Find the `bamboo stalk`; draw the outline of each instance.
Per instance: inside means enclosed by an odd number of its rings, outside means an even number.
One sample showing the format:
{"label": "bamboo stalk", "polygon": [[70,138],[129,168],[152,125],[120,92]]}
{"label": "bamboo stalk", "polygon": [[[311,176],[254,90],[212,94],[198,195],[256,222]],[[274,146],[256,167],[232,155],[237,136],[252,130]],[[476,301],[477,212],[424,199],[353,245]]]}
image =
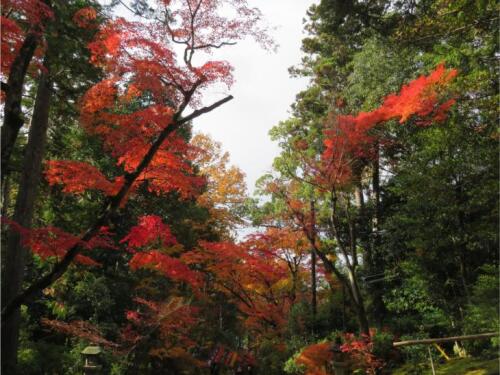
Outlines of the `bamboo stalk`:
{"label": "bamboo stalk", "polygon": [[433,375],[436,375],[432,356],[430,349],[430,346],[428,346],[428,352],[431,366],[432,372]]}
{"label": "bamboo stalk", "polygon": [[394,347],[398,347],[414,345],[425,345],[445,342],[462,341],[466,340],[483,339],[492,337],[499,336],[499,332],[490,332],[488,333],[476,334],[472,335],[458,336],[442,338],[438,338],[407,340],[406,341],[394,342],[393,345]]}

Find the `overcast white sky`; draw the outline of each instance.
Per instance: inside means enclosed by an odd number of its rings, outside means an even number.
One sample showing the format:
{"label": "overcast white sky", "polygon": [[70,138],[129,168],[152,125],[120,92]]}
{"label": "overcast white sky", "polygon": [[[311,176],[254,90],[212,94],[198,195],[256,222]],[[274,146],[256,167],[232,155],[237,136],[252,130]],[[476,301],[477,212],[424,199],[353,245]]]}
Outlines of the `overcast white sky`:
{"label": "overcast white sky", "polygon": [[[288,117],[290,105],[294,102],[295,95],[307,86],[307,79],[289,78],[288,68],[300,62],[301,56],[300,50],[303,33],[303,20],[309,7],[316,0],[249,0],[249,4],[260,9],[265,23],[272,27],[271,35],[278,46],[277,52],[265,51],[252,39],[244,40],[233,46],[228,46],[216,51],[210,59],[227,60],[234,68],[235,83],[229,91],[225,88],[218,88],[205,92],[203,105],[208,105],[230,94],[234,95],[234,99],[213,111],[194,120],[194,131],[206,133],[223,144],[223,150],[230,152],[231,164],[237,165],[246,175],[247,186],[252,194],[257,179],[271,169],[273,158],[279,154],[279,147],[269,139],[268,132],[272,127]],[[125,8],[117,8],[115,14],[126,17],[132,16]],[[104,4],[108,4],[110,0],[100,0]]]}
{"label": "overcast white sky", "polygon": [[[267,22],[277,28],[271,33],[279,47],[276,53],[262,50],[253,40],[247,40],[221,50],[215,57],[229,61],[234,67],[235,83],[229,92],[235,99],[208,114],[202,116],[194,121],[194,131],[210,134],[214,139],[222,143],[224,149],[230,153],[231,163],[236,165],[246,173],[249,191],[253,192],[255,181],[267,171],[271,169],[272,161],[279,151],[278,146],[269,140],[268,131],[279,122],[287,118],[289,109],[297,93],[307,85],[307,80],[290,78],[287,68],[300,62],[301,54],[300,49],[301,41],[304,36],[302,20],[305,16],[307,8],[315,1],[311,0],[250,0],[251,5],[260,8]],[[204,104],[208,105],[229,93],[215,90],[205,96]]]}

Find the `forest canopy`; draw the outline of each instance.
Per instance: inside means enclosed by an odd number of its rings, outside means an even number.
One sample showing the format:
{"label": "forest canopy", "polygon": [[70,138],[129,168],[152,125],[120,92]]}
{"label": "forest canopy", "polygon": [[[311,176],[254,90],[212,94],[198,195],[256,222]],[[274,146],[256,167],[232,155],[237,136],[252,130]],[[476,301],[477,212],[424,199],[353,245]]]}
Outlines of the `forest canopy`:
{"label": "forest canopy", "polygon": [[[232,163],[220,140],[192,130],[197,119],[219,109],[234,98],[230,94],[211,101],[207,91],[222,87],[230,93],[234,80],[232,62],[217,58],[245,38],[270,52],[277,47],[261,11],[249,0],[14,0],[1,0],[1,53],[2,147],[1,174],[2,374],[80,374],[89,370],[94,360],[102,374],[278,374],[326,375],[338,373],[340,365],[354,373],[381,374],[400,373],[423,374],[436,364],[458,375],[460,365],[493,374],[498,373],[499,286],[498,267],[498,23],[499,5],[490,0],[362,1],[318,0],[304,15],[301,63],[290,67],[290,79],[307,77],[309,85],[297,94],[288,116],[271,128],[268,136],[279,145],[279,153],[250,196],[245,181],[245,172]],[[405,341],[466,335],[475,338],[412,346]]]}

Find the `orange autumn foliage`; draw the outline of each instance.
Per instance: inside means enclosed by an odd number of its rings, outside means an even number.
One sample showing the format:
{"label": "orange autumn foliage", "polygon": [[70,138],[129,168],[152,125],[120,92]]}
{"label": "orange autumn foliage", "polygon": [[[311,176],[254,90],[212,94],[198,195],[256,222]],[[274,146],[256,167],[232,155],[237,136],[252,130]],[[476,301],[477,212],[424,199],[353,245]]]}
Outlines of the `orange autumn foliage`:
{"label": "orange autumn foliage", "polygon": [[295,360],[296,364],[303,365],[306,367],[306,375],[329,375],[325,370],[327,365],[333,358],[333,354],[330,342],[326,342],[310,345],[304,348],[299,355]]}
{"label": "orange autumn foliage", "polygon": [[77,11],[73,16],[73,22],[77,25],[82,28],[89,28],[93,26],[95,21],[97,17],[97,13],[96,10],[92,7],[86,7]]}
{"label": "orange autumn foliage", "polygon": [[123,348],[122,351],[126,353],[132,348],[132,349],[142,341],[147,340],[152,333],[158,333],[159,343],[149,350],[149,355],[156,357],[187,360],[193,364],[200,365],[187,350],[195,346],[195,343],[189,336],[190,331],[195,327],[198,320],[198,309],[188,305],[181,297],[172,297],[168,301],[160,302],[149,301],[141,298],[134,299],[137,304],[137,309],[127,311],[125,315],[128,322],[127,326],[121,331],[120,340]]}
{"label": "orange autumn foliage", "polygon": [[237,226],[243,223],[236,210],[244,204],[247,194],[245,180],[245,175],[239,168],[229,165],[229,154],[222,151],[222,147],[220,143],[213,140],[207,135],[199,133],[195,135],[191,141],[191,145],[194,146],[193,152],[193,160],[200,170],[200,174],[206,177],[207,183],[206,189],[202,194],[197,197],[197,203],[201,206],[207,208],[210,214],[209,225],[217,229],[223,239],[228,239]]}
{"label": "orange autumn foliage", "polygon": [[282,252],[292,252],[298,256],[299,256],[310,251],[310,246],[303,232],[291,230],[290,228],[285,227],[283,228],[267,228],[265,232],[251,235],[247,240],[247,243],[251,243],[255,246],[259,246],[271,252],[276,256],[281,257]]}
{"label": "orange autumn foliage", "polygon": [[198,275],[186,266],[186,264],[178,259],[165,254],[163,252],[156,250],[149,250],[151,251],[137,252],[129,262],[129,266],[133,270],[141,268],[150,268],[158,271],[171,280],[179,282],[184,282],[194,287],[198,287],[200,284],[200,280]]}
{"label": "orange autumn foliage", "polygon": [[259,248],[251,242],[237,244],[230,242],[222,242],[214,243],[201,241],[198,249],[184,254],[181,258],[189,264],[196,265],[211,275],[211,279],[216,289],[223,293],[236,304],[237,308],[244,317],[244,324],[257,337],[271,329],[275,332],[279,332],[285,327],[286,319],[291,303],[290,294],[281,288],[279,283],[288,278],[288,269],[285,262],[265,248]]}
{"label": "orange autumn foliage", "polygon": [[113,195],[118,192],[123,182],[123,178],[119,178],[112,182],[108,181],[104,175],[95,167],[89,164],[83,162],[60,160],[51,160],[46,163],[47,168],[45,176],[51,185],[59,184],[63,185],[63,192],[70,193],[82,193],[88,190],[96,190],[101,191],[107,195]]}
{"label": "orange autumn foliage", "polygon": [[73,337],[77,337],[107,348],[107,349],[116,350],[118,346],[117,344],[104,338],[99,329],[94,325],[87,321],[75,320],[68,322],[43,318],[41,320],[41,325],[59,333]]}
{"label": "orange autumn foliage", "polygon": [[[133,172],[137,167],[149,149],[151,140],[171,121],[173,111],[170,107],[162,105],[152,105],[146,108],[126,114],[113,112],[110,108],[114,108],[115,102],[119,101],[117,83],[116,79],[107,79],[92,87],[85,95],[82,101],[81,112],[82,123],[89,134],[96,135],[102,139],[105,147],[117,161],[117,165],[122,166],[125,172]],[[138,177],[133,190],[146,181],[149,190],[158,194],[173,191],[179,192],[182,197],[187,198],[197,194],[206,181],[202,178],[195,176],[191,165],[187,159],[189,147],[182,138],[174,134],[165,141],[148,166]],[[101,190],[107,195],[115,195],[120,187],[118,178],[117,188],[110,186],[105,177],[95,168],[82,162],[70,161],[47,162],[46,178],[51,185],[58,184],[63,185],[66,192],[82,192],[84,188]],[[92,170],[96,180],[95,184],[90,183]]]}
{"label": "orange autumn foliage", "polygon": [[[113,222],[118,205],[116,197],[129,196],[138,191],[140,185],[158,194],[176,192],[183,198],[196,198],[207,179],[195,175],[191,146],[185,142],[190,136],[185,113],[201,107],[202,91],[215,83],[232,84],[232,67],[226,61],[206,61],[196,64],[192,57],[194,52],[200,50],[207,53],[249,35],[266,44],[265,35],[256,26],[261,16],[257,9],[248,6],[246,1],[157,0],[158,14],[165,15],[164,21],[152,18],[147,22],[132,22],[121,18],[113,19],[99,29],[95,41],[89,45],[92,62],[103,70],[105,79],[90,89],[80,101],[80,122],[87,134],[96,138],[115,162],[116,168],[109,174],[84,161],[54,160],[47,162],[45,175],[49,185],[61,185],[64,193],[80,194],[88,190],[101,191],[107,198],[103,200],[102,211],[83,236],[92,240],[82,243],[79,237],[53,227],[36,229],[28,233],[25,244],[42,257],[65,258],[56,274],[49,270],[45,279],[52,282],[62,275],[73,260],[90,263],[94,261],[78,253],[103,245],[94,233],[100,222]],[[167,225],[156,216],[144,216],[121,242],[131,254],[129,264],[131,270],[148,269],[157,271],[177,283],[185,283],[196,289],[201,285],[201,273],[192,269],[187,257],[178,257],[180,246]],[[194,344],[187,334],[196,322],[196,309],[186,305],[171,310],[168,302],[136,300],[142,306],[125,314],[130,323],[122,337],[133,348],[158,328],[165,345],[150,352],[153,356],[174,358],[183,356]],[[254,325],[260,327],[266,318],[270,324],[283,326],[283,311],[290,307],[285,296],[275,296],[273,286],[285,276],[287,267],[277,261],[270,261],[266,253],[246,247],[244,264],[238,264],[241,258],[234,258],[226,265],[238,271],[248,270],[247,277],[238,281],[240,287],[251,295],[246,307]],[[86,8],[76,13],[73,20],[80,27],[91,27],[96,17],[95,10]],[[190,119],[207,112],[230,100],[230,96],[191,114]],[[232,179],[219,184],[227,193],[238,178],[242,180],[242,176],[235,173]],[[185,45],[184,57],[176,55],[177,44]],[[223,16],[228,7],[235,11],[233,20]],[[221,280],[231,272],[221,268],[219,274]],[[213,263],[224,260],[224,250]],[[176,132],[168,133],[175,126]]]}
{"label": "orange autumn foliage", "polygon": [[344,333],[344,342],[340,347],[341,351],[348,354],[351,359],[357,366],[365,369],[367,375],[375,375],[379,372],[376,370],[385,367],[385,362],[381,359],[376,357],[373,353],[374,344],[372,339],[376,332],[372,327],[369,335],[362,334],[360,338],[351,333]]}
{"label": "orange autumn foliage", "polygon": [[[249,7],[246,1],[202,1],[182,0],[158,1],[153,2],[166,19],[153,19],[149,22],[131,21],[121,18],[112,19],[100,27],[94,41],[89,44],[91,62],[105,71],[105,79],[91,88],[83,97],[80,104],[82,125],[88,133],[102,139],[105,148],[123,169],[124,173],[133,173],[138,167],[157,136],[165,129],[172,125],[174,114],[188,105],[195,108],[201,105],[202,91],[215,83],[223,83],[229,88],[233,82],[231,65],[224,61],[206,61],[196,65],[192,59],[196,51],[206,52],[230,44],[250,35],[267,47],[271,44],[264,30],[258,27],[260,12],[255,8]],[[146,168],[137,178],[132,188],[132,192],[145,183],[149,190],[158,194],[176,191],[185,199],[198,195],[206,179],[195,176],[191,164],[190,147],[182,136],[173,132],[162,144]],[[86,186],[93,188],[101,187],[106,195],[111,190],[100,175],[96,174],[99,183],[94,185],[87,183],[89,168],[82,168],[81,176],[72,172],[82,165],[68,161],[65,168],[55,172],[50,172],[51,163],[47,175],[49,183],[67,185],[65,191],[79,191]],[[84,27],[96,17],[94,9],[84,7],[74,15],[74,22]],[[221,7],[234,10],[234,17],[228,19],[222,15]],[[185,49],[182,58],[177,56],[175,45],[181,45]]]}
{"label": "orange autumn foliage", "polygon": [[380,140],[373,130],[380,123],[395,119],[401,124],[409,120],[413,116],[418,117],[417,125],[424,126],[446,119],[446,115],[455,101],[451,99],[441,103],[439,93],[456,75],[457,71],[453,69],[448,70],[441,64],[427,76],[422,76],[403,86],[398,94],[391,94],[386,97],[380,107],[370,112],[362,112],[355,116],[349,115],[336,116],[330,115],[326,123],[328,127],[324,132],[326,137],[324,141],[325,149],[322,155],[322,165],[317,169],[322,171],[318,174],[318,183],[328,186],[342,185],[350,181],[355,162],[365,159],[372,159],[376,153],[374,146]]}

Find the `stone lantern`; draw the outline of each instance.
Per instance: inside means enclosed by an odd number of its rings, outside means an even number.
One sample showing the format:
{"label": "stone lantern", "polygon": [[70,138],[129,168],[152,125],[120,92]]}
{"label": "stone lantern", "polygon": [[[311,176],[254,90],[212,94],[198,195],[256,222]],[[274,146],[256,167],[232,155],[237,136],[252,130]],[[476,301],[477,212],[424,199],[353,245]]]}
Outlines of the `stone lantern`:
{"label": "stone lantern", "polygon": [[345,354],[341,351],[340,346],[339,340],[338,339],[336,343],[332,345],[331,349],[333,353],[333,358],[332,365],[334,372],[335,375],[348,375],[350,374],[349,369],[349,364],[346,360],[345,358]]}
{"label": "stone lantern", "polygon": [[93,375],[100,374],[102,367],[99,363],[100,361],[100,357],[102,350],[100,346],[87,346],[81,353],[83,356],[85,361],[83,369],[84,371],[84,375]]}

